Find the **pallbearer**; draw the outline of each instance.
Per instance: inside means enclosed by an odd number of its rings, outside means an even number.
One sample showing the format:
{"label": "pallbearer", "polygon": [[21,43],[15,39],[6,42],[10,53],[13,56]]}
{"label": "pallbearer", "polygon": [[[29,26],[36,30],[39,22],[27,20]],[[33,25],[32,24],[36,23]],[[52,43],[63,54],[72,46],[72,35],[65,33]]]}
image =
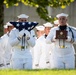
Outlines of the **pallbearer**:
{"label": "pallbearer", "polygon": [[[13,48],[12,59],[12,60],[11,64],[13,69],[32,69],[32,56],[30,51],[30,47],[29,49],[30,45],[32,48],[35,44],[35,40],[34,36],[36,35],[33,35],[32,29],[33,28],[34,26],[32,28],[31,27],[30,27],[27,27],[32,25],[32,22],[27,22],[28,16],[24,14],[22,14],[18,16],[18,22],[9,22],[11,23],[16,27],[11,31],[10,40],[9,38],[10,44]],[[31,30],[29,29],[31,28],[31,29]]]}
{"label": "pallbearer", "polygon": [[76,31],[75,27],[70,27],[72,26],[67,25],[67,19],[68,15],[64,13],[60,13],[62,14],[58,14],[56,17],[58,18],[59,24],[57,27],[52,28],[49,34],[46,39],[46,42],[49,43],[54,43],[54,48],[51,54],[52,58],[51,57],[52,63],[51,64],[51,68],[64,69],[64,68],[67,69],[67,68],[70,69],[75,68],[75,58],[74,53],[75,51],[73,45],[76,41],[76,33],[75,35]]}

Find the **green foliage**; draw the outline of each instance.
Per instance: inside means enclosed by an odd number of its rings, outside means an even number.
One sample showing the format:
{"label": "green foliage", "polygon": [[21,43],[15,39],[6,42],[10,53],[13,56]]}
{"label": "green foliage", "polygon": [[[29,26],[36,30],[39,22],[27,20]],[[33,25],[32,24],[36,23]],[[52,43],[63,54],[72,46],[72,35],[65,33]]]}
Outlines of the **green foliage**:
{"label": "green foliage", "polygon": [[36,10],[38,14],[40,17],[41,18],[45,20],[46,21],[51,21],[51,22],[56,18],[52,17],[49,17],[48,15],[48,11],[46,7],[49,6],[55,8],[59,7],[64,8],[68,5],[70,5],[71,2],[74,2],[74,0],[4,0],[4,2],[6,5],[6,7],[9,7],[15,5],[17,6],[19,2],[21,2],[28,6],[36,7],[37,9]]}
{"label": "green foliage", "polygon": [[41,7],[41,6],[37,8],[36,11],[37,11],[39,16],[41,17],[39,18],[42,18],[46,21],[50,22],[51,21],[52,22],[54,22],[52,21],[56,19],[50,16],[48,16],[48,13],[47,8]]}
{"label": "green foliage", "polygon": [[15,5],[16,6],[18,6],[20,2],[21,2],[28,6],[35,7],[36,7],[36,10],[38,14],[40,17],[41,18],[45,20],[46,21],[47,21],[51,22],[49,21],[53,22],[56,18],[51,16],[51,18],[48,14],[47,6],[48,7],[49,6],[53,8],[55,8],[59,7],[64,8],[68,5],[71,5],[69,4],[73,2],[76,0],[0,0],[0,37],[3,33],[3,27],[4,23],[3,25],[4,11],[4,6],[3,8],[4,4],[5,4],[7,8]]}

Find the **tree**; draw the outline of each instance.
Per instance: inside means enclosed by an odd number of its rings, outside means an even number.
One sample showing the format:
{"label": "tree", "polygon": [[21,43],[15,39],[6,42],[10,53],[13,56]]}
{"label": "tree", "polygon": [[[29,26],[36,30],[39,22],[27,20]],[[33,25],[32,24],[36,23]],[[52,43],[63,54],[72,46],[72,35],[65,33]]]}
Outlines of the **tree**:
{"label": "tree", "polygon": [[38,14],[40,17],[41,18],[45,20],[46,21],[51,21],[55,18],[49,17],[47,7],[49,6],[55,8],[59,7],[64,8],[68,5],[70,5],[71,2],[74,2],[74,0],[10,0],[12,1],[8,0],[4,0],[6,5],[6,7],[11,7],[9,6],[17,5],[21,2],[28,6],[31,6],[36,7],[36,10]]}
{"label": "tree", "polygon": [[36,10],[38,14],[40,17],[41,18],[45,20],[46,21],[52,21],[56,18],[52,17],[51,18],[48,14],[47,6],[48,7],[49,6],[55,8],[59,7],[64,8],[68,5],[70,5],[71,2],[74,2],[74,0],[0,0],[0,26],[1,24],[0,28],[1,26],[0,31],[1,32],[0,35],[2,35],[3,29],[2,31],[3,25],[2,27],[3,23],[3,15],[4,17],[3,13],[4,7],[3,9],[4,4],[5,4],[7,8],[15,5],[16,6],[18,6],[20,2],[21,2],[27,6],[36,7]]}
{"label": "tree", "polygon": [[0,37],[3,33],[3,28],[4,22],[3,24],[4,16],[4,9],[3,4],[4,6],[3,1],[0,1]]}

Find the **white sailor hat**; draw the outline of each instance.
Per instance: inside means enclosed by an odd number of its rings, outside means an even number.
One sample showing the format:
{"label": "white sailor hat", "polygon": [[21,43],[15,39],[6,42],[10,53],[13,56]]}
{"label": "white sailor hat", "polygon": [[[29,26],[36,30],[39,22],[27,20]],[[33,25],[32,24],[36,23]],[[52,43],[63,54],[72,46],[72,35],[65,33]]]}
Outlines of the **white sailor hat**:
{"label": "white sailor hat", "polygon": [[59,24],[59,22],[60,21],[56,20],[55,19],[54,24]]}
{"label": "white sailor hat", "polygon": [[14,26],[9,22],[6,23],[7,27],[10,26]]}
{"label": "white sailor hat", "polygon": [[45,27],[40,25],[41,26],[36,26],[36,29],[40,31],[42,31],[46,28]]}
{"label": "white sailor hat", "polygon": [[54,25],[49,22],[48,22],[44,24],[43,23],[44,27],[54,27],[52,26]]}
{"label": "white sailor hat", "polygon": [[68,17],[68,14],[62,13],[59,14],[55,16],[58,18],[62,16]]}
{"label": "white sailor hat", "polygon": [[22,14],[16,17],[21,18],[26,18],[26,20],[29,16],[25,14]]}
{"label": "white sailor hat", "polygon": [[2,26],[5,28],[8,28],[7,25]]}

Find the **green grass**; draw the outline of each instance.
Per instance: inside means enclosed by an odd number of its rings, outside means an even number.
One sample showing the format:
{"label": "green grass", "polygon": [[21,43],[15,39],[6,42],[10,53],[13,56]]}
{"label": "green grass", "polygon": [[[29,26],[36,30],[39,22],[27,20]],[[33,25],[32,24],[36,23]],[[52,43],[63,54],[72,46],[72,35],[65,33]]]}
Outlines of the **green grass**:
{"label": "green grass", "polygon": [[0,75],[76,75],[76,69],[72,70],[0,70]]}

